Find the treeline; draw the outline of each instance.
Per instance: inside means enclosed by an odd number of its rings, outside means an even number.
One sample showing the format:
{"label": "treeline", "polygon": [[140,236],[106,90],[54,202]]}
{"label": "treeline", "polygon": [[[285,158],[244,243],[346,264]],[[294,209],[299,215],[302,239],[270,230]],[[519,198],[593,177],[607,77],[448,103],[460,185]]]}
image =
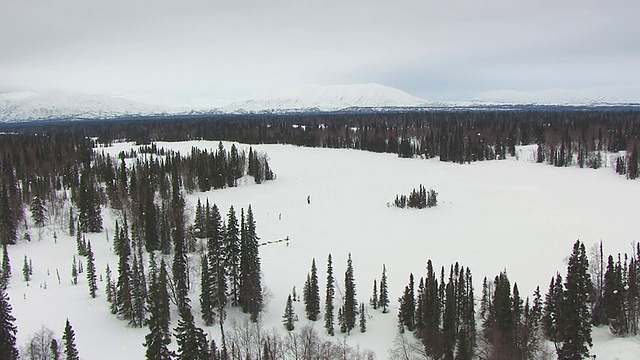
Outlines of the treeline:
{"label": "treeline", "polygon": [[413,208],[422,209],[437,206],[437,197],[438,193],[432,189],[426,190],[424,186],[420,184],[418,189],[413,189],[409,195],[397,195],[393,203],[394,206],[400,208]]}
{"label": "treeline", "polygon": [[394,153],[401,157],[437,157],[441,160],[460,163],[500,159],[515,155],[516,145],[538,144],[540,149],[535,160],[559,166],[601,167],[605,164],[604,153],[626,152],[619,161],[624,164],[625,175],[633,179],[638,176],[638,159],[633,154],[640,137],[640,111],[633,109],[599,109],[574,111],[545,109],[541,110],[462,111],[443,111],[364,113],[295,114],[277,115],[222,115],[198,117],[181,117],[46,124],[7,124],[2,126],[11,131],[72,134],[95,137],[100,144],[109,144],[118,139],[125,139],[147,145],[153,141],[214,140],[221,139],[246,143],[283,143],[313,147],[348,148],[379,152]]}
{"label": "treeline", "polygon": [[[427,261],[426,274],[417,281],[411,273],[408,282],[398,300],[398,335],[390,352],[392,358],[411,359],[415,357],[441,359],[534,359],[551,357],[553,350],[548,347],[548,341],[554,344],[557,358],[589,358],[592,344],[591,331],[592,326],[608,324],[614,334],[637,334],[640,304],[638,294],[640,282],[637,276],[639,268],[636,259],[640,251],[634,256],[619,256],[617,261],[610,255],[606,267],[598,263],[602,257],[602,246],[599,253],[593,251],[591,268],[583,242],[575,241],[564,277],[558,273],[552,279],[548,292],[542,295],[539,286],[531,296],[522,296],[517,283],[510,280],[506,271],[501,272],[493,279],[483,278],[481,296],[476,297],[471,270],[457,263],[449,267],[448,274],[442,266],[438,276],[431,261]],[[347,334],[359,324],[360,332],[367,332],[367,318],[375,309],[386,315],[389,302],[385,266],[380,280],[374,280],[373,293],[368,304],[358,303],[353,276],[353,264],[349,255],[344,278],[344,287],[339,287],[332,269],[332,259],[330,254],[327,260],[326,292],[323,317],[326,334],[334,335],[334,309],[338,307],[338,324],[341,332]],[[307,319],[314,321],[320,320],[321,304],[317,266],[314,258],[305,284],[302,298]],[[287,299],[283,321],[285,328],[290,331],[295,330],[295,310],[296,296],[295,291]],[[335,288],[340,288],[340,297],[335,298]]]}
{"label": "treeline", "polygon": [[4,244],[15,244],[18,239],[18,229],[23,229],[28,235],[25,210],[30,210],[35,226],[44,226],[46,220],[57,223],[69,222],[69,232],[73,234],[78,227],[82,232],[99,232],[102,228],[102,207],[108,204],[113,209],[127,212],[131,225],[135,227],[145,242],[147,251],[162,250],[166,253],[170,228],[166,226],[172,216],[169,202],[174,184],[187,192],[204,191],[237,186],[240,179],[248,175],[257,183],[274,179],[275,175],[269,166],[266,154],[249,149],[248,153],[237,149],[234,144],[229,151],[220,143],[215,151],[193,149],[188,155],[157,148],[154,144],[139,150],[144,156],[130,157],[139,153],[120,153],[117,159],[92,150],[95,142],[76,138],[71,134],[67,139],[62,134],[48,135],[0,134],[0,148],[5,149],[0,165],[3,171],[0,175],[0,241]]}

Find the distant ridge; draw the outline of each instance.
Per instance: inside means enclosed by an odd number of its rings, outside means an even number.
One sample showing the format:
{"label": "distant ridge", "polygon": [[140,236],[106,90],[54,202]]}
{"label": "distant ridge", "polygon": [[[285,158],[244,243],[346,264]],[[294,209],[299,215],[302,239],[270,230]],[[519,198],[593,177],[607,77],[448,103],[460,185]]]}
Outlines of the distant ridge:
{"label": "distant ridge", "polygon": [[0,94],[0,122],[8,122],[42,120],[56,120],[101,119],[128,116],[137,116],[155,114],[174,114],[179,111],[173,108],[157,105],[153,105],[136,102],[118,97],[57,92],[49,92],[38,94],[31,92],[13,92]]}
{"label": "distant ridge", "polygon": [[422,105],[426,100],[411,95],[398,89],[374,83],[364,84],[320,86],[304,86],[285,89],[263,93],[249,99],[232,103],[221,110],[228,113],[300,111],[304,110],[331,111],[354,107],[370,108],[391,107],[413,107]]}
{"label": "distant ridge", "polygon": [[349,113],[437,111],[502,111],[525,110],[563,110],[567,111],[597,109],[601,110],[640,109],[640,102],[625,101],[638,98],[632,92],[623,99],[607,96],[595,97],[599,93],[592,91],[575,92],[564,90],[550,90],[532,93],[512,91],[496,91],[483,94],[475,99],[467,101],[427,101],[398,89],[374,83],[364,84],[321,86],[304,86],[263,93],[242,101],[237,101],[222,108],[197,109],[172,107],[142,103],[122,97],[55,92],[37,93],[25,91],[0,94],[0,123],[33,121],[82,120],[183,116],[206,116],[228,114],[277,114],[335,112]]}

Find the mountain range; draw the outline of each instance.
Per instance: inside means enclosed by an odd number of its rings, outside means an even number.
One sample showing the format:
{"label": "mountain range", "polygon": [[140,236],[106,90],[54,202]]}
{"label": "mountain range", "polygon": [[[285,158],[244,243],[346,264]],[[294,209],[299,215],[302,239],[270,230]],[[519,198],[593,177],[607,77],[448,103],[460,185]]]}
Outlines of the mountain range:
{"label": "mountain range", "polygon": [[130,117],[186,115],[230,113],[229,114],[346,111],[371,111],[403,109],[507,109],[516,106],[616,106],[639,105],[608,98],[597,97],[592,93],[571,94],[561,89],[535,93],[510,92],[506,91],[488,93],[474,100],[459,102],[441,102],[427,101],[398,89],[373,83],[364,84],[321,86],[302,86],[261,93],[244,100],[234,102],[222,108],[194,109],[149,104],[138,102],[122,97],[55,92],[36,93],[24,91],[0,94],[0,122],[13,122],[43,120],[70,120],[103,119]]}

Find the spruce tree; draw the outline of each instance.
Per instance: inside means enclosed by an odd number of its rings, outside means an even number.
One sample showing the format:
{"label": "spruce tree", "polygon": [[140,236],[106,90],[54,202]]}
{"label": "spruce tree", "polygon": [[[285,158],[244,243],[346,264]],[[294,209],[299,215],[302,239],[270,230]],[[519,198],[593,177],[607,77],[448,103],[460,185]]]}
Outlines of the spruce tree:
{"label": "spruce tree", "polygon": [[399,322],[399,328],[405,328],[410,331],[414,330],[415,303],[414,284],[414,279],[413,274],[410,274],[409,283],[404,290],[403,296],[399,298],[399,310],[398,314]]}
{"label": "spruce tree", "polygon": [[78,351],[75,344],[75,333],[68,319],[67,319],[62,339],[64,340],[65,344],[65,349],[64,351],[66,360],[80,360],[79,356]]}
{"label": "spruce tree", "polygon": [[[259,253],[258,237],[256,233],[256,226],[251,206],[249,205],[244,226],[241,246],[240,279],[239,300],[242,311],[250,313],[251,321],[257,322],[259,313],[262,309],[263,303],[261,280],[261,269]],[[317,288],[317,273],[315,283]]]}
{"label": "spruce tree", "polygon": [[327,261],[327,277],[326,284],[325,307],[325,311],[324,315],[325,323],[325,328],[328,334],[332,336],[334,335],[334,308],[333,301],[335,293],[332,260],[331,254],[329,254]]}
{"label": "spruce tree", "polygon": [[443,299],[439,297],[438,290],[438,283],[431,260],[427,261],[427,272],[425,284],[424,315],[423,313],[425,330],[421,337],[425,346],[425,350],[428,355],[434,358],[441,358],[442,352],[440,331],[441,319],[441,304]]}
{"label": "spruce tree", "polygon": [[80,179],[80,184],[78,190],[78,196],[77,203],[79,212],[78,217],[78,223],[83,232],[99,232],[102,228],[102,220],[100,204],[100,197],[96,180],[91,168],[88,166],[83,169]]}
{"label": "spruce tree", "polygon": [[577,359],[589,357],[589,349],[592,345],[590,317],[589,310],[589,296],[593,287],[588,269],[588,261],[584,245],[578,240],[574,244],[572,253],[570,257],[564,285],[564,291],[560,311],[562,338],[562,344],[558,352],[558,359]]}
{"label": "spruce tree", "polygon": [[456,342],[456,334],[457,308],[454,273],[453,266],[450,271],[449,279],[445,287],[442,332],[442,347],[445,360],[446,359],[452,359]]}
{"label": "spruce tree", "polygon": [[18,350],[16,346],[16,338],[17,328],[14,323],[16,319],[11,315],[12,309],[8,295],[6,292],[4,287],[0,287],[0,359],[14,360],[18,360]]}
{"label": "spruce tree", "polygon": [[347,332],[351,330],[355,327],[358,309],[357,310],[358,303],[356,300],[356,292],[354,275],[353,264],[351,254],[348,254],[347,267],[345,273],[345,290],[343,302],[344,302],[344,308],[343,313],[344,321]]}
{"label": "spruce tree", "polygon": [[106,266],[106,281],[107,279],[106,289],[107,301],[110,305],[110,310],[112,314],[117,314],[118,310],[117,295],[117,289],[115,283],[113,282],[111,270],[108,263]]}
{"label": "spruce tree", "polygon": [[73,213],[73,209],[74,208],[70,207],[69,212],[69,218],[68,227],[69,235],[71,236],[75,236],[75,232],[76,226],[74,217]]}
{"label": "spruce tree", "polygon": [[173,188],[171,204],[173,224],[173,230],[172,234],[174,249],[174,255],[172,269],[173,279],[175,291],[176,302],[179,309],[189,306],[189,302],[188,293],[189,285],[187,263],[187,253],[184,230],[184,200],[181,194],[177,170],[173,170],[172,179],[172,184]]}
{"label": "spruce tree", "polygon": [[304,301],[306,314],[308,319],[312,321],[317,321],[320,313],[320,307],[319,288],[317,272],[317,268],[315,263],[315,259],[313,259],[312,262],[310,275],[308,275],[306,283],[305,282]]}
{"label": "spruce tree", "polygon": [[76,233],[76,246],[77,252],[79,256],[85,256],[86,254],[86,248],[84,244],[83,239],[82,228],[81,230],[79,223],[78,226]]}
{"label": "spruce tree", "polygon": [[51,341],[49,348],[49,349],[51,356],[51,360],[60,360],[60,349],[58,343],[58,341],[54,338],[52,338]]}
{"label": "spruce tree", "polygon": [[372,295],[369,302],[373,309],[377,309],[378,307],[378,298],[377,281],[378,280],[374,279],[373,284],[373,288]]}
{"label": "spruce tree", "polygon": [[145,341],[142,345],[146,347],[146,359],[151,360],[168,360],[172,359],[172,352],[167,348],[171,341],[171,334],[169,330],[170,316],[170,310],[169,297],[167,291],[167,270],[163,259],[157,274],[154,270],[151,275],[149,293],[147,300],[147,309],[150,315],[148,322],[149,332],[145,337]]}
{"label": "spruce tree", "polygon": [[292,298],[289,294],[286,302],[285,311],[283,315],[283,321],[285,328],[287,331],[291,331],[295,329],[294,322],[294,318],[295,318]]}
{"label": "spruce tree", "polygon": [[134,327],[140,327],[144,326],[146,319],[146,312],[145,305],[147,296],[146,281],[143,268],[141,268],[142,262],[138,260],[138,258],[135,254],[133,258],[132,279],[132,283],[131,292],[133,304],[133,318],[129,323]]}
{"label": "spruce tree", "polygon": [[131,252],[127,221],[125,216],[125,220],[123,225],[119,230],[119,234],[114,236],[114,249],[119,258],[118,271],[118,277],[116,287],[116,298],[119,317],[130,322],[134,319],[133,300],[131,292],[132,281],[131,279],[130,258]]}
{"label": "spruce tree", "polygon": [[612,256],[608,256],[608,260],[607,269],[604,277],[603,296],[604,311],[607,320],[610,324],[610,328],[613,333],[623,333],[625,321],[624,307],[623,286],[623,282],[622,267],[619,260],[615,263]]}
{"label": "spruce tree", "polygon": [[25,254],[24,258],[22,272],[24,281],[27,282],[28,282],[31,280],[31,276],[32,272],[30,269],[29,262],[27,257]]}
{"label": "spruce tree", "polygon": [[[217,309],[220,322],[224,321],[225,313],[225,307],[227,303],[227,273],[225,267],[224,229],[218,207],[214,204],[211,209],[210,216],[207,216],[207,252],[209,268],[208,273],[211,279],[209,283],[210,289],[208,290],[211,303],[211,310]],[[207,209],[209,208],[207,201]]]}
{"label": "spruce tree", "polygon": [[387,313],[388,311],[387,307],[389,306],[388,287],[387,282],[386,267],[383,263],[382,277],[381,275],[379,294],[380,297],[378,302],[378,306],[382,308],[382,313]]}
{"label": "spruce tree", "polygon": [[359,317],[359,321],[360,331],[362,333],[366,332],[366,322],[367,322],[365,309],[365,305],[366,304],[362,303],[360,305]]}
{"label": "spruce tree", "polygon": [[233,206],[231,206],[228,213],[227,220],[227,226],[225,234],[225,268],[228,273],[228,290],[230,294],[230,301],[232,306],[238,306],[239,304],[240,273],[241,247],[238,221]]}
{"label": "spruce tree", "polygon": [[208,360],[209,356],[208,342],[205,334],[203,330],[195,325],[193,316],[190,307],[187,306],[180,309],[180,318],[178,322],[178,326],[174,329],[174,333],[178,347],[176,355],[178,359],[193,360]]}
{"label": "spruce tree", "polygon": [[44,202],[40,198],[40,197],[35,195],[30,205],[30,209],[31,215],[33,221],[36,226],[40,227],[44,226],[46,219],[46,213],[45,215],[46,210],[44,206]]}
{"label": "spruce tree", "polygon": [[[96,292],[98,288],[97,285],[97,279],[96,274],[94,254],[91,247],[91,243],[88,241],[87,252],[87,281],[89,289],[89,293],[92,298],[96,298]],[[77,282],[77,275],[76,277],[76,284]]]}
{"label": "spruce tree", "polygon": [[214,308],[212,302],[212,283],[211,285],[212,280],[209,271],[208,258],[204,254],[201,258],[201,282],[200,305],[201,310],[202,318],[206,326],[212,326],[215,319],[215,313]]}
{"label": "spruce tree", "polygon": [[2,267],[0,270],[0,288],[4,289],[7,287],[9,280],[11,276],[11,267],[7,244],[3,244]]}
{"label": "spruce tree", "polygon": [[72,283],[73,285],[77,285],[78,283],[78,271],[76,259],[75,255],[73,255],[72,266],[71,274],[72,276]]}
{"label": "spruce tree", "polygon": [[551,278],[549,289],[545,297],[542,320],[543,329],[547,339],[551,341],[555,344],[557,350],[559,350],[559,346],[562,341],[562,320],[560,315],[561,311],[561,305],[564,289],[563,291],[562,278],[558,272],[556,276]]}

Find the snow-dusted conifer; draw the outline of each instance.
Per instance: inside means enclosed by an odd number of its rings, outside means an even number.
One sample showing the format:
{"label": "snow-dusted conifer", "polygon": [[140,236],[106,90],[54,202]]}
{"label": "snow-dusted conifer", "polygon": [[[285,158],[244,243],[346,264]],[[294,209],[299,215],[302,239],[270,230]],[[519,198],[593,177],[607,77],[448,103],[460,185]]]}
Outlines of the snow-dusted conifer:
{"label": "snow-dusted conifer", "polygon": [[289,295],[286,302],[285,311],[283,317],[283,321],[285,328],[289,331],[290,331],[294,330],[295,326],[294,325],[294,317],[295,319],[293,303],[291,295]]}
{"label": "snow-dusted conifer", "polygon": [[315,259],[313,259],[312,262],[310,275],[308,275],[307,280],[305,284],[304,291],[304,301],[306,314],[308,319],[313,321],[317,320],[320,313],[320,307],[319,288],[317,270]]}
{"label": "snow-dusted conifer", "polygon": [[18,350],[16,346],[16,338],[17,328],[14,323],[16,319],[11,315],[12,308],[7,294],[4,287],[0,287],[0,359],[14,360],[18,360]]}
{"label": "snow-dusted conifer", "polygon": [[382,308],[382,313],[387,313],[388,311],[387,307],[389,306],[389,301],[388,290],[386,270],[386,265],[383,264],[382,276],[380,281],[379,298],[378,303],[378,307]]}
{"label": "snow-dusted conifer", "polygon": [[87,279],[89,290],[90,296],[95,299],[96,295],[97,288],[97,282],[95,264],[94,254],[91,247],[91,243],[88,241],[87,250]]}
{"label": "snow-dusted conifer", "polygon": [[332,263],[332,257],[329,253],[327,261],[327,277],[326,284],[325,307],[324,317],[325,321],[325,329],[329,335],[333,336],[335,332],[334,329],[334,307],[333,303],[335,291],[334,284],[333,270]]}
{"label": "snow-dusted conifer", "polygon": [[79,354],[75,344],[75,333],[68,319],[67,319],[62,339],[64,340],[65,344],[65,349],[64,351],[66,360],[79,360]]}

